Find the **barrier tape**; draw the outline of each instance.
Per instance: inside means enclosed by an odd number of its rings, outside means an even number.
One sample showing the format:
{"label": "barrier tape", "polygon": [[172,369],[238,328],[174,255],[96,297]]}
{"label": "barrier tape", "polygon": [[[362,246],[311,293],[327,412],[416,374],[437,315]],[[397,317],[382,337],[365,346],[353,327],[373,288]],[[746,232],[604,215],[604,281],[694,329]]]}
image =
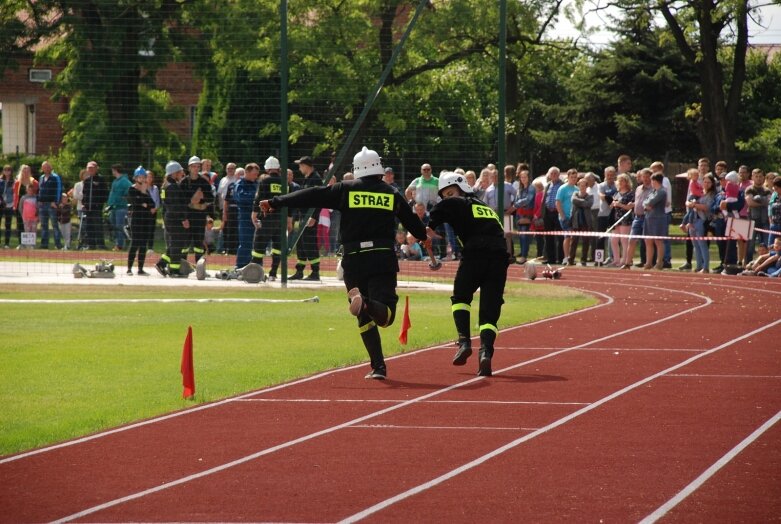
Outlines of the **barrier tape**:
{"label": "barrier tape", "polygon": [[[609,233],[589,231],[514,231],[511,233],[520,235],[569,236],[598,237],[610,237],[636,239],[667,240],[685,241],[688,240],[694,241],[705,240],[722,241],[735,240],[746,240],[741,238],[708,236],[702,237],[678,236],[653,236],[613,233]],[[761,231],[757,229],[753,231]]]}

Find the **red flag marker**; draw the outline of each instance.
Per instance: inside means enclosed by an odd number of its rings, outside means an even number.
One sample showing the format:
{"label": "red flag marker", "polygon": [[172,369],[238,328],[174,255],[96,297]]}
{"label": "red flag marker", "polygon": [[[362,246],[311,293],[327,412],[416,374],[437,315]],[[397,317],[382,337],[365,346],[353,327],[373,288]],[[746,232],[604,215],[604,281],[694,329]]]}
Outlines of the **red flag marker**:
{"label": "red flag marker", "polygon": [[399,342],[404,345],[406,345],[408,340],[407,333],[408,335],[408,330],[412,327],[409,315],[409,298],[407,295],[405,298],[405,306],[401,328],[399,336]]}
{"label": "red flag marker", "polygon": [[181,364],[181,371],[183,383],[183,398],[190,399],[194,397],[195,391],[195,385],[193,361],[193,352],[192,327],[188,325],[188,331],[183,348]]}

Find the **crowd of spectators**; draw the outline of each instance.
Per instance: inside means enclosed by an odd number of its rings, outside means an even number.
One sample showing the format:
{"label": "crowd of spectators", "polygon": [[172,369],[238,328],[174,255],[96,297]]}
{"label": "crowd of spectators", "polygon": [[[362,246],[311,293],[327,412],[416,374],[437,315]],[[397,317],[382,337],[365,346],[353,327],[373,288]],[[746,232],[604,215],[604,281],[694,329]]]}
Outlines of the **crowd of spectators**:
{"label": "crowd of spectators", "polygon": [[[621,154],[615,166],[607,166],[601,174],[570,169],[563,173],[551,166],[543,176],[533,177],[527,164],[506,165],[501,174],[495,164],[488,164],[478,172],[456,168],[478,197],[503,217],[511,263],[525,264],[529,260],[558,265],[591,265],[620,268],[672,269],[670,227],[673,221],[672,186],[661,161],[634,171],[631,157]],[[15,220],[18,248],[22,248],[21,232],[37,232],[38,248],[49,249],[51,237],[55,249],[99,249],[128,250],[133,211],[128,196],[135,188],[151,199],[152,231],[143,237],[146,250],[153,250],[158,212],[162,206],[155,173],[140,166],[129,177],[122,165],[111,165],[111,182],[105,181],[96,162],[89,162],[72,188],[67,189],[49,162],[42,163],[37,179],[25,164],[15,174],[10,166],[4,166],[0,184],[0,242],[9,249]],[[717,162],[711,172],[709,159],[703,158],[687,174],[685,210],[678,224],[686,239],[685,262],[677,269],[687,271],[777,275],[780,266],[775,239],[781,232],[781,176],[742,166],[731,172],[724,161]],[[202,246],[190,246],[190,250],[235,254],[238,244],[236,207],[232,191],[246,170],[228,162],[223,177],[212,171],[210,159],[200,160],[192,171],[207,180],[211,191]],[[384,180],[399,191],[426,225],[429,211],[438,200],[438,179],[429,163],[423,163],[417,176],[405,187],[398,186],[392,166],[386,168]],[[338,249],[339,211],[318,210],[317,241],[321,255],[333,255]],[[459,260],[461,246],[448,224],[438,231],[440,238],[434,245],[434,255],[441,260]],[[428,258],[414,238],[400,230],[397,239],[397,256],[408,261]],[[754,234],[747,239],[725,240],[729,220],[753,220]],[[298,187],[293,170],[287,170],[290,191]],[[715,242],[719,259],[710,261],[710,244]],[[342,177],[331,177],[330,184]]]}

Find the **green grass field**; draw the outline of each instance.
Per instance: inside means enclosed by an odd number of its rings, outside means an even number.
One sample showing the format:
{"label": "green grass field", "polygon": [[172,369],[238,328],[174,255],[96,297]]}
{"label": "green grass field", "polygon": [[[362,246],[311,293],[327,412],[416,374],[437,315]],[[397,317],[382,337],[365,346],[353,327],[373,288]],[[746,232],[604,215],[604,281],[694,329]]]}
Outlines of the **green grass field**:
{"label": "green grass field", "polygon": [[[320,303],[249,304],[221,303],[4,304],[6,327],[0,357],[0,404],[0,456],[37,447],[126,423],[305,376],[323,370],[367,361],[353,317],[348,314],[345,294],[342,290],[218,289],[174,289],[60,285],[25,287],[0,285],[1,299],[152,298],[257,298],[302,299],[318,294]],[[414,291],[409,293],[412,327],[406,349],[399,344],[398,336],[405,292],[401,290],[398,317],[393,326],[382,331],[386,356],[454,339],[448,292]],[[594,304],[595,299],[561,287],[508,283],[500,329]],[[193,326],[196,396],[193,402],[181,399],[180,358],[188,325]]]}

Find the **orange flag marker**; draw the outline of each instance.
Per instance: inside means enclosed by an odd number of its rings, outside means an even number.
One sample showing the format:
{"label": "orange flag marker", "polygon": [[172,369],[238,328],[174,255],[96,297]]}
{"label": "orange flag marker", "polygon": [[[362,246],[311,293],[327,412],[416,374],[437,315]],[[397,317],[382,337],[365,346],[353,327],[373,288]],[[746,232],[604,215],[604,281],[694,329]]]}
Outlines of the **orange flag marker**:
{"label": "orange flag marker", "polygon": [[181,369],[183,388],[183,398],[188,399],[193,398],[195,393],[195,385],[193,361],[193,350],[192,327],[188,325],[188,332],[184,343],[180,371]]}
{"label": "orange flag marker", "polygon": [[409,298],[407,295],[405,298],[405,306],[401,328],[399,336],[399,342],[404,345],[406,345],[408,340],[408,330],[412,327],[409,315]]}

